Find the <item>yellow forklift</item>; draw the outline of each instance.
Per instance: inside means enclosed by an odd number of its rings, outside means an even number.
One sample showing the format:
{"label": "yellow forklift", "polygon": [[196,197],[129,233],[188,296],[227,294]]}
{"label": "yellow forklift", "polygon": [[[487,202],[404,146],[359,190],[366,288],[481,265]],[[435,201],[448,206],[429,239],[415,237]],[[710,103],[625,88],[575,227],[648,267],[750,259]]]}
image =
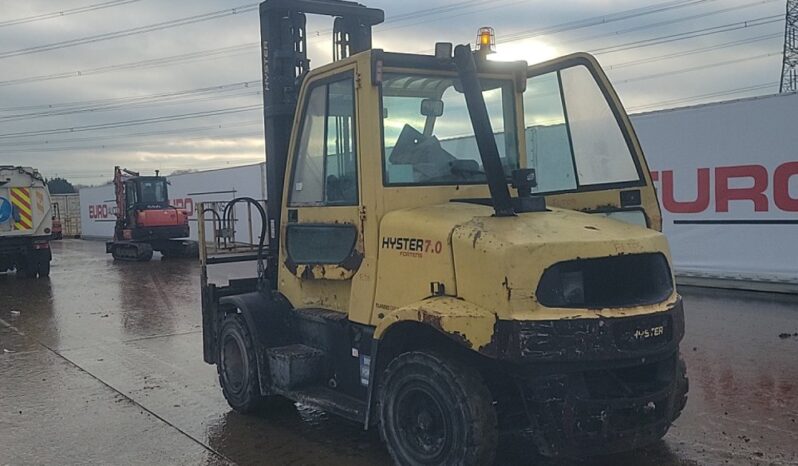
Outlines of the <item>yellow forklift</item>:
{"label": "yellow forklift", "polygon": [[[371,27],[384,21],[383,11],[339,0],[266,0],[260,7],[268,202],[265,210],[252,199],[235,199],[224,209],[223,222],[238,202],[252,203],[261,211],[263,229],[256,254],[225,257],[201,246],[204,360],[216,365],[223,394],[234,409],[245,414],[268,406],[270,398],[283,397],[377,428],[396,464],[482,465],[494,461],[499,433],[527,431],[531,449],[548,456],[579,457],[631,450],[661,439],[685,406],[688,383],[678,347],[684,333],[683,303],[675,288],[667,241],[661,231],[661,215],[645,158],[628,117],[605,74],[592,56],[578,53],[537,65],[486,60],[494,41],[491,29],[480,30],[475,53],[468,45],[436,44],[434,55],[392,53],[372,48]],[[334,62],[311,70],[306,53],[307,14],[334,16]],[[216,284],[208,279],[209,266],[245,260],[258,262],[253,277]],[[198,207],[202,227],[206,209]]]}

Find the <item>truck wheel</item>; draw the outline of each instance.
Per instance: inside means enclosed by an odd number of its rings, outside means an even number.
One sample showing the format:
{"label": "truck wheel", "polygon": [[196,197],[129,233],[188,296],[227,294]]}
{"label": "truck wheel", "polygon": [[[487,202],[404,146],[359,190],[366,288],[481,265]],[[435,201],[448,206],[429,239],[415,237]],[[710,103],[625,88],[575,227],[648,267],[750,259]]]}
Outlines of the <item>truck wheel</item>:
{"label": "truck wheel", "polygon": [[260,393],[255,349],[248,329],[242,317],[237,314],[229,314],[223,319],[218,341],[218,349],[217,370],[224,397],[232,408],[241,413],[251,413],[264,404],[265,399]]}
{"label": "truck wheel", "polygon": [[26,256],[18,260],[20,261],[16,265],[16,274],[18,278],[28,279],[36,277],[36,268],[34,259],[30,256]]}
{"label": "truck wheel", "polygon": [[47,254],[40,254],[37,263],[37,270],[39,278],[49,277],[51,265],[51,260]]}
{"label": "truck wheel", "polygon": [[394,461],[401,465],[481,465],[492,464],[498,442],[497,419],[491,395],[479,373],[474,369],[458,361],[436,352],[417,351],[401,354],[389,364],[381,379],[380,388],[380,432]]}

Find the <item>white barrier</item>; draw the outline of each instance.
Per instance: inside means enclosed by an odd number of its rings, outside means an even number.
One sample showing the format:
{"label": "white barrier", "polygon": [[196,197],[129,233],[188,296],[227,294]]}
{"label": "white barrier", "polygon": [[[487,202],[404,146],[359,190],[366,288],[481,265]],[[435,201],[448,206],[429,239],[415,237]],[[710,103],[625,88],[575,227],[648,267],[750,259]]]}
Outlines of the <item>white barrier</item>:
{"label": "white barrier", "polygon": [[[240,196],[252,197],[257,200],[265,199],[265,163],[168,176],[170,205],[190,211],[191,239],[196,239],[196,218],[195,205],[201,202],[219,201],[224,202]],[[115,202],[113,184],[80,189],[81,220],[84,238],[95,239],[110,239],[113,235],[115,219]],[[246,204],[239,204],[236,209],[236,217],[239,222],[247,222],[249,217]],[[253,209],[252,216],[253,231],[257,233],[260,228],[260,216]],[[242,226],[236,229],[248,236],[249,226]],[[249,241],[250,237],[238,238],[243,241]]]}

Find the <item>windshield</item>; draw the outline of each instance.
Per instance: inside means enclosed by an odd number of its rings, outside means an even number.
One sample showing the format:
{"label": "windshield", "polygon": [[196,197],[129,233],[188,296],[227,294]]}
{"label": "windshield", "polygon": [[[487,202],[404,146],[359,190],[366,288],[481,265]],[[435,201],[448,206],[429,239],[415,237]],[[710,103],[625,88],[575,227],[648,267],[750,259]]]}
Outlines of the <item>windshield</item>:
{"label": "windshield", "polygon": [[140,202],[148,204],[154,204],[167,202],[166,189],[166,183],[162,180],[155,180],[153,181],[142,181],[140,185],[141,198]]}
{"label": "windshield", "polygon": [[[593,74],[585,65],[576,65],[528,78],[523,96],[523,138],[525,153],[519,155],[516,117],[513,102],[513,84],[511,80],[481,79],[484,97],[504,171],[509,176],[519,165],[519,157],[524,157],[524,166],[535,169],[538,186],[532,190],[537,193],[569,192],[613,188],[639,184],[642,174],[620,122]],[[457,78],[419,74],[386,73],[383,80],[384,179],[386,185],[441,185],[486,183],[486,179],[463,94]]]}
{"label": "windshield", "polygon": [[[464,96],[457,78],[414,74],[387,73],[383,79],[383,124],[385,185],[428,185],[485,183],[486,180]],[[484,96],[502,163],[508,176],[518,165],[516,126],[513,102],[513,85],[511,81],[483,79]]]}

